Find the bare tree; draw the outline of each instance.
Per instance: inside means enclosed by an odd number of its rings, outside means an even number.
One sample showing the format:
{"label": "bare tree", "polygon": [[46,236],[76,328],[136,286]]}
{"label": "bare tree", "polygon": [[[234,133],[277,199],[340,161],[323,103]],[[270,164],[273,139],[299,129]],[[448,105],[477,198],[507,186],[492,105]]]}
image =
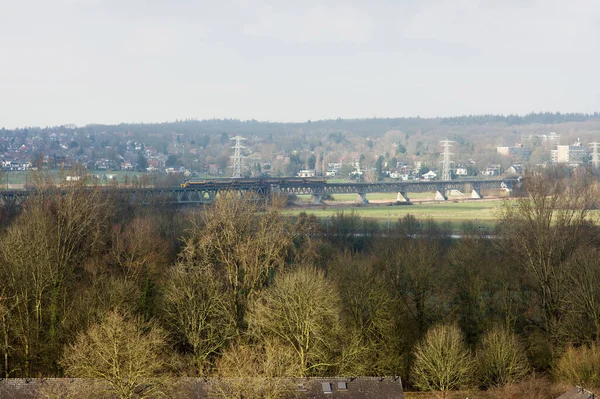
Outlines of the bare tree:
{"label": "bare tree", "polygon": [[266,339],[260,344],[244,343],[240,341],[231,346],[218,361],[216,370],[218,378],[209,381],[209,397],[216,399],[245,398],[260,398],[267,399],[290,398],[295,396],[293,391],[295,387],[289,378],[301,375],[302,369],[296,359],[296,354],[292,348],[272,339]]}
{"label": "bare tree", "polygon": [[121,268],[125,276],[135,279],[139,276],[160,265],[163,265],[166,261],[166,254],[168,246],[164,240],[156,234],[156,227],[152,219],[148,216],[144,217],[136,217],[130,222],[125,225],[117,225],[113,227],[111,241],[112,245],[111,252],[112,258],[117,265]]}
{"label": "bare tree", "polygon": [[332,368],[335,363],[333,356],[337,339],[336,335],[340,317],[339,296],[333,284],[327,280],[322,272],[310,267],[300,267],[295,270],[283,273],[277,276],[273,285],[265,290],[252,305],[248,315],[250,332],[257,337],[278,339],[283,345],[289,345],[296,352],[296,361],[302,371],[302,376],[316,374]]}
{"label": "bare tree", "polygon": [[[23,212],[8,230],[0,243],[0,277],[4,283],[5,293],[15,299],[15,305],[7,317],[23,358],[22,373],[28,377],[31,373],[31,362],[34,356],[40,359],[47,359],[51,365],[61,350],[66,314],[70,311],[69,290],[76,269],[86,257],[99,251],[104,245],[107,229],[109,211],[105,200],[97,189],[78,185],[66,189],[61,194],[52,187],[44,187],[25,204]],[[44,356],[40,351],[49,351],[49,356]]]}
{"label": "bare tree", "polygon": [[81,285],[86,288],[78,291],[79,295],[73,298],[70,304],[70,317],[65,322],[66,335],[73,338],[80,332],[95,322],[107,312],[117,308],[127,314],[145,314],[144,303],[139,299],[143,297],[140,282],[106,269],[104,258],[95,260],[91,263],[102,262],[100,266],[90,266],[103,268],[100,273],[90,273]]}
{"label": "bare tree", "polygon": [[248,198],[229,198],[218,199],[213,205],[193,220],[194,224],[184,244],[182,258],[213,268],[217,275],[224,279],[228,291],[232,292],[238,326],[243,326],[248,300],[271,280],[275,271],[281,269],[287,262],[293,250],[294,237],[298,234],[291,224],[281,218],[277,206],[261,210],[261,204]]}
{"label": "bare tree", "polygon": [[414,359],[411,375],[413,383],[419,388],[426,391],[440,392],[442,397],[446,398],[449,391],[467,386],[473,371],[473,359],[465,344],[463,335],[456,324],[436,325],[429,330],[422,341],[416,345],[413,353]]}
{"label": "bare tree", "polygon": [[538,299],[540,313],[538,317],[532,317],[531,321],[552,338],[556,338],[558,325],[564,313],[561,304],[567,291],[568,261],[578,248],[585,246],[593,239],[590,228],[590,210],[594,202],[595,186],[587,172],[581,172],[570,177],[547,174],[530,174],[526,176],[524,189],[527,195],[505,204],[501,211],[503,239],[500,241],[507,256],[522,268],[528,283],[534,291]]}
{"label": "bare tree", "polygon": [[170,367],[165,333],[152,323],[145,323],[136,318],[128,319],[116,311],[110,311],[97,323],[92,325],[77,337],[76,341],[66,349],[62,362],[67,376],[85,378],[99,379],[108,383],[105,395],[115,395],[121,399],[158,397],[164,396],[171,380],[168,373]]}
{"label": "bare tree", "polygon": [[376,271],[371,264],[373,260],[363,256],[345,254],[335,261],[330,268],[330,273],[335,280],[341,297],[342,317],[342,337],[344,344],[340,364],[340,372],[346,375],[389,375],[400,374],[403,359],[399,346],[403,340],[398,327],[398,302],[391,294],[393,290],[391,286],[384,276]]}
{"label": "bare tree", "polygon": [[395,245],[390,245],[380,250],[382,262],[385,266],[384,271],[390,276],[390,280],[400,299],[403,309],[416,325],[417,337],[422,336],[432,322],[436,320],[440,312],[440,298],[442,294],[439,289],[439,275],[442,271],[439,244],[435,241],[420,239],[408,239]]}
{"label": "bare tree", "polygon": [[495,250],[494,244],[488,239],[480,235],[479,229],[475,225],[475,231],[469,226],[464,226],[463,237],[455,242],[449,249],[447,257],[450,266],[447,270],[443,284],[447,291],[452,294],[450,301],[457,316],[459,325],[464,333],[468,344],[475,345],[481,338],[485,331],[496,323],[500,323],[509,329],[513,328],[516,322],[530,305],[527,294],[521,291],[518,269],[513,265],[505,263],[503,255]]}
{"label": "bare tree", "polygon": [[563,341],[579,344],[598,340],[600,336],[600,288],[597,283],[600,278],[600,251],[592,246],[580,248],[572,257],[569,262],[566,281],[567,288],[569,293],[563,297],[562,306],[565,312],[559,333]]}
{"label": "bare tree", "polygon": [[13,338],[22,356],[23,362],[20,366],[26,376],[30,376],[32,355],[39,355],[43,331],[47,324],[48,307],[53,283],[58,277],[49,241],[49,234],[53,226],[40,204],[30,208],[9,228],[0,244],[0,252],[2,256],[0,268],[5,294],[12,297],[15,305],[10,313],[5,314],[5,327],[10,325]]}
{"label": "bare tree", "polygon": [[214,359],[227,345],[229,340],[237,334],[235,313],[233,308],[232,293],[227,291],[222,281],[215,276],[215,272],[204,266],[182,261],[175,266],[169,273],[164,290],[164,310],[167,322],[178,344],[183,347],[189,347],[193,355],[193,361],[197,374],[205,375],[211,370]]}
{"label": "bare tree", "polygon": [[9,328],[8,324],[10,312],[15,305],[13,298],[7,298],[4,292],[2,285],[0,285],[0,347],[2,348],[3,360],[2,368],[3,370],[2,374],[5,378],[9,378],[10,374],[9,361],[11,345],[9,339]]}
{"label": "bare tree", "polygon": [[529,363],[524,350],[514,334],[505,328],[501,327],[496,327],[487,332],[484,336],[477,350],[476,363],[477,375],[481,386],[486,388],[499,387],[508,384],[513,384],[524,378],[530,371]]}
{"label": "bare tree", "polygon": [[328,223],[329,224],[327,236],[328,241],[336,247],[341,248],[345,248],[353,252],[362,251],[368,249],[372,244],[375,236],[379,229],[379,225],[371,219],[363,218],[353,210],[349,212],[337,211]]}

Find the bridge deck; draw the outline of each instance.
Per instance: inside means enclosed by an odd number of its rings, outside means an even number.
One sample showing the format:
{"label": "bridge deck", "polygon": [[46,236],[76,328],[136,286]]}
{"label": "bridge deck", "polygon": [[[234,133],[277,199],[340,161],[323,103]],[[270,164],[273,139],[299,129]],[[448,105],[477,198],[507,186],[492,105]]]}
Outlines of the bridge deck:
{"label": "bridge deck", "polygon": [[[495,188],[505,188],[510,189],[518,183],[518,179],[484,180],[425,181],[414,181],[367,183],[335,183],[300,181],[296,179],[289,181],[282,179],[280,184],[267,184],[258,179],[254,183],[246,182],[242,185],[231,182],[227,184],[216,184],[196,185],[192,187],[152,188],[103,188],[108,194],[113,193],[125,196],[134,202],[147,204],[159,198],[165,199],[169,202],[182,204],[189,203],[211,203],[217,197],[231,192],[240,193],[254,193],[262,197],[272,194],[309,194],[319,197],[325,194],[355,193],[364,196],[369,193],[394,192],[402,193],[439,192],[443,194],[449,190],[477,190]],[[33,192],[21,190],[0,191],[0,200],[4,205],[21,203]]]}

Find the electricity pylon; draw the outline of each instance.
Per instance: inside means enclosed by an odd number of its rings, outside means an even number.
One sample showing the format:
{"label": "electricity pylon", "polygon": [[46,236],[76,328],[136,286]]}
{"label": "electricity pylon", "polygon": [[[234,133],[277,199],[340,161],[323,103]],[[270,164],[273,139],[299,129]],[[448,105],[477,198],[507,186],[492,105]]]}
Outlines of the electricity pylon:
{"label": "electricity pylon", "polygon": [[441,142],[443,150],[442,169],[442,176],[441,180],[447,181],[451,180],[451,164],[453,163],[450,158],[452,154],[450,151],[451,144],[453,141],[448,140],[439,141]]}
{"label": "electricity pylon", "polygon": [[241,178],[242,176],[243,160],[244,156],[242,154],[242,149],[247,148],[241,145],[241,141],[246,139],[240,136],[235,136],[230,140],[235,140],[235,144],[232,148],[234,149],[234,154],[231,158],[233,159],[233,173],[232,178]]}

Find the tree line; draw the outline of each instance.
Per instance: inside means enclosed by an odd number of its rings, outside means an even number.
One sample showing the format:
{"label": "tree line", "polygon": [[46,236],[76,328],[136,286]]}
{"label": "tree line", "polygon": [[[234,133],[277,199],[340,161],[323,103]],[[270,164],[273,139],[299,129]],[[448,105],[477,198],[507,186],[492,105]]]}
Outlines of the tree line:
{"label": "tree line", "polygon": [[518,115],[514,114],[506,115],[495,115],[491,114],[481,115],[473,115],[441,118],[441,123],[448,125],[462,125],[485,124],[491,124],[502,123],[510,126],[515,125],[540,124],[554,124],[574,122],[581,122],[600,119],[600,112],[588,113],[579,113],[541,112],[537,113],[533,112],[526,115]]}
{"label": "tree line", "polygon": [[85,377],[105,381],[103,388],[122,398],[165,396],[177,376],[219,377],[210,389],[213,397],[284,397],[291,389],[284,377],[401,375],[408,388],[443,392],[468,387],[493,389],[541,374],[555,380],[600,387],[598,345],[600,329],[599,232],[594,213],[596,184],[592,176],[582,171],[564,175],[533,174],[526,177],[523,195],[502,205],[497,232],[483,236],[476,224],[465,223],[457,240],[448,225],[406,216],[383,231],[377,223],[351,212],[339,212],[325,224],[307,213],[294,217],[282,216],[283,199],[263,203],[243,198],[224,198],[201,210],[179,210],[159,202],[141,208],[79,181],[59,191],[46,184],[16,212],[3,211],[0,239],[0,372],[3,377]]}
{"label": "tree line", "polygon": [[135,134],[166,133],[190,134],[222,132],[226,131],[232,135],[253,133],[253,135],[264,136],[281,133],[282,130],[315,128],[320,129],[342,129],[362,131],[385,131],[391,129],[397,129],[422,128],[431,122],[435,123],[439,122],[444,125],[474,125],[492,123],[502,123],[508,125],[545,124],[552,124],[596,120],[600,119],[600,112],[586,113],[532,112],[524,115],[512,114],[486,114],[428,118],[414,117],[387,118],[337,119],[310,121],[300,123],[292,122],[287,123],[251,120],[227,119],[213,119],[201,120],[193,119],[169,121],[157,123],[124,123],[112,125],[98,124],[90,124],[82,127],[68,126],[42,127],[26,127],[10,130],[1,127],[0,132],[16,133],[29,132],[37,133],[42,131],[65,132],[79,131],[92,134],[96,133],[113,131],[128,132]]}

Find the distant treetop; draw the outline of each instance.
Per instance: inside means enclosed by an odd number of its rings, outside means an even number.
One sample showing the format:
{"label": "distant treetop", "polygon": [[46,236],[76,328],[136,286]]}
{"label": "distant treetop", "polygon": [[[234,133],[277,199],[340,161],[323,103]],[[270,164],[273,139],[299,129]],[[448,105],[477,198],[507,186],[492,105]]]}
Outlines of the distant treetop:
{"label": "distant treetop", "polygon": [[562,113],[558,112],[554,113],[548,112],[543,113],[531,113],[523,116],[517,115],[494,115],[490,114],[486,115],[474,115],[453,117],[441,118],[441,124],[462,125],[496,123],[504,123],[508,125],[543,124],[551,124],[573,122],[581,122],[589,120],[596,120],[600,119],[600,112],[595,112],[591,114],[583,113]]}
{"label": "distant treetop", "polygon": [[[215,119],[197,120],[193,119],[156,123],[123,123],[116,125],[90,124],[82,127],[67,125],[43,128],[37,127],[27,127],[32,132],[46,131],[59,132],[77,131],[91,134],[99,132],[114,132],[145,133],[202,134],[227,131],[232,134],[252,134],[258,136],[294,131],[299,128],[344,130],[344,129],[361,131],[365,133],[395,129],[419,129],[426,126],[439,125],[471,125],[494,124],[516,125],[537,124],[552,124],[600,120],[600,112],[588,113],[579,113],[541,112],[524,115],[496,115],[492,114],[426,118],[417,117],[385,118],[330,119],[326,120],[287,123],[251,120],[225,119]],[[28,129],[16,129],[12,132],[26,132]]]}

